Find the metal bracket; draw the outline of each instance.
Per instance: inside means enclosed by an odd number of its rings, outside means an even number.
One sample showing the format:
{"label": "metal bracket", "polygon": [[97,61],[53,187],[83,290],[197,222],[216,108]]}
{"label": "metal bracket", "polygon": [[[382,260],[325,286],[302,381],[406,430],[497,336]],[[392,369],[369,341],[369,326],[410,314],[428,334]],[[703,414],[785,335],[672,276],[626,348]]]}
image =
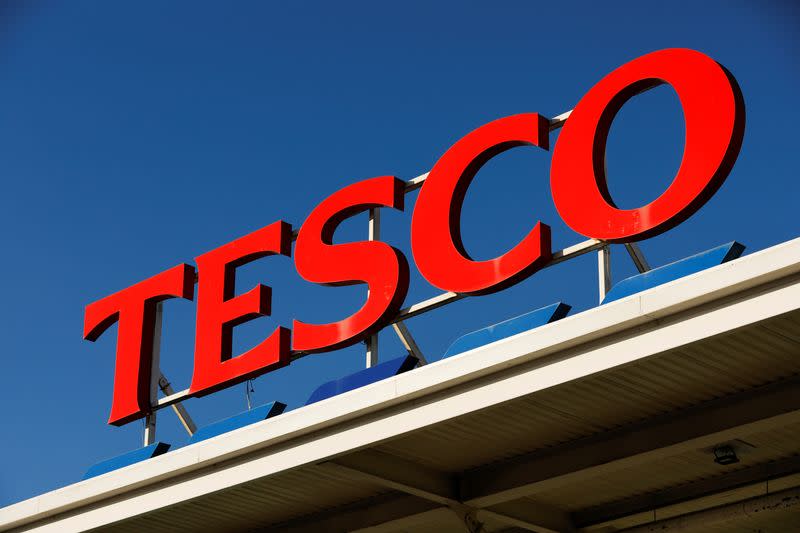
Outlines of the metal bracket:
{"label": "metal bracket", "polygon": [[628,253],[636,266],[639,273],[643,273],[652,270],[648,263],[642,251],[639,246],[635,243],[625,243],[625,247]]}
{"label": "metal bracket", "polygon": [[408,352],[416,358],[419,362],[419,367],[428,363],[404,322],[400,321],[392,324],[393,329]]}
{"label": "metal bracket", "polygon": [[[178,418],[190,437],[195,433],[197,429],[196,425],[186,409],[180,402],[178,402],[171,405]],[[170,383],[164,375],[160,372],[160,377],[158,382],[160,390],[167,396],[174,394],[174,391]]]}

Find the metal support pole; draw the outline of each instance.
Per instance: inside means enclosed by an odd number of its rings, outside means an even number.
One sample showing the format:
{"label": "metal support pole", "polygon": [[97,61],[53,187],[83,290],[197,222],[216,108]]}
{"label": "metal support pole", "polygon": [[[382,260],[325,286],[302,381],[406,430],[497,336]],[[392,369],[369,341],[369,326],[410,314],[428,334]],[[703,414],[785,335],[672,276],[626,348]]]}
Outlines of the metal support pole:
{"label": "metal support pole", "polygon": [[156,411],[154,411],[146,415],[144,423],[143,444],[145,447],[155,443],[156,423]]}
{"label": "metal support pole", "polygon": [[378,361],[378,334],[376,333],[365,340],[366,348],[366,367],[369,368],[377,365]]}
{"label": "metal support pole", "polygon": [[[378,334],[377,332],[366,340],[366,367],[368,368],[374,366],[378,363],[378,351],[379,347],[378,342]],[[380,240],[380,212],[379,208],[372,208],[369,210],[368,237],[370,241]]]}
{"label": "metal support pole", "polygon": [[[153,334],[153,341],[149,391],[150,399],[149,405],[154,406],[158,400],[159,380],[161,376],[160,367],[160,354],[163,316],[163,305],[161,301],[156,304],[155,320]],[[151,406],[151,412],[146,415],[143,439],[143,446],[149,446],[155,442],[156,432],[156,412]]]}
{"label": "metal support pole", "polygon": [[601,304],[611,287],[611,258],[609,244],[598,250],[598,269],[599,291],[599,301]]}
{"label": "metal support pole", "polygon": [[144,417],[144,435],[142,439],[142,446],[149,446],[156,442],[156,413],[154,410],[153,412]]}
{"label": "metal support pole", "polygon": [[408,352],[416,358],[419,362],[419,367],[428,363],[410,332],[404,322],[400,321],[392,324],[393,329]]}
{"label": "metal support pole", "polygon": [[634,263],[640,273],[643,273],[652,270],[648,263],[642,251],[636,243],[625,243],[625,247],[627,251]]}

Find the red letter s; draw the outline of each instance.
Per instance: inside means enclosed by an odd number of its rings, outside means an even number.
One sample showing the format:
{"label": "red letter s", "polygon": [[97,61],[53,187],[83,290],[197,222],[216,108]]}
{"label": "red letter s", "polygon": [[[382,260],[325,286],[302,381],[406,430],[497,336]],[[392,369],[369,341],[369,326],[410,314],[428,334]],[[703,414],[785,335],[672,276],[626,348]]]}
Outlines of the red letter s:
{"label": "red letter s", "polygon": [[395,177],[385,176],[361,181],[334,193],[313,210],[300,229],[295,245],[295,264],[298,273],[307,281],[332,286],[365,283],[369,286],[369,296],[361,309],[346,319],[331,324],[310,324],[294,320],[293,350],[303,352],[323,352],[339,348],[362,340],[384,325],[383,321],[398,311],[408,290],[409,272],[407,261],[400,251],[383,242],[369,241],[333,245],[332,240],[337,226],[345,219],[365,210],[376,207],[391,207],[402,211],[404,203],[404,183]]}

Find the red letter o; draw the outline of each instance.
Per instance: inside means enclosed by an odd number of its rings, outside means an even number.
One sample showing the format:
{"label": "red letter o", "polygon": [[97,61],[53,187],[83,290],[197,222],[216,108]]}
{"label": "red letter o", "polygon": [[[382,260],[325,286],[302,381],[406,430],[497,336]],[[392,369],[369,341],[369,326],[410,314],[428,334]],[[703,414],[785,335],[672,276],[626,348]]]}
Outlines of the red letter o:
{"label": "red letter o", "polygon": [[[565,123],[554,150],[551,168],[551,187],[555,205],[563,220],[575,231],[585,236],[615,242],[630,242],[654,236],[672,228],[693,214],[715,193],[729,173],[741,147],[745,119],[744,104],[737,82],[723,67],[704,54],[689,49],[669,49],[651,53],[636,59],[615,70],[599,82],[582,98]],[[671,85],[678,95],[684,111],[686,131],[684,152],[680,167],[671,185],[653,202],[637,209],[617,209],[608,191],[605,172],[605,151],[608,132],[616,114],[627,101],[638,93],[663,83]]]}

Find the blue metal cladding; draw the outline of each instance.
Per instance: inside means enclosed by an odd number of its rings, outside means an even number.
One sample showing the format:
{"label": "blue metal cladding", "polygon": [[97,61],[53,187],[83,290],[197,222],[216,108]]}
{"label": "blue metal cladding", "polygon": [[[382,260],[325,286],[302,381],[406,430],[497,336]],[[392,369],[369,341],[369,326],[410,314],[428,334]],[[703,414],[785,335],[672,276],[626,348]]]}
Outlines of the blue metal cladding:
{"label": "blue metal cladding", "polygon": [[312,392],[306,404],[307,405],[359,388],[413,369],[419,361],[409,354],[398,358],[392,359],[341,378],[324,383]]}
{"label": "blue metal cladding", "polygon": [[655,269],[625,279],[614,285],[606,295],[602,303],[608,303],[657,286],[701,271],[740,257],[746,247],[735,241]]}
{"label": "blue metal cladding", "polygon": [[94,465],[87,470],[83,478],[84,480],[98,476],[151,458],[163,454],[169,450],[170,445],[162,442],[157,442],[147,446],[115,457],[101,462]]}
{"label": "blue metal cladding", "polygon": [[455,340],[446,351],[443,358],[449,357],[541,326],[565,317],[571,309],[569,305],[559,302],[549,306],[538,309],[522,315],[464,335]]}
{"label": "blue metal cladding", "polygon": [[211,424],[198,429],[189,439],[188,444],[196,443],[251,424],[265,420],[283,413],[286,408],[286,404],[276,401],[263,405]]}

